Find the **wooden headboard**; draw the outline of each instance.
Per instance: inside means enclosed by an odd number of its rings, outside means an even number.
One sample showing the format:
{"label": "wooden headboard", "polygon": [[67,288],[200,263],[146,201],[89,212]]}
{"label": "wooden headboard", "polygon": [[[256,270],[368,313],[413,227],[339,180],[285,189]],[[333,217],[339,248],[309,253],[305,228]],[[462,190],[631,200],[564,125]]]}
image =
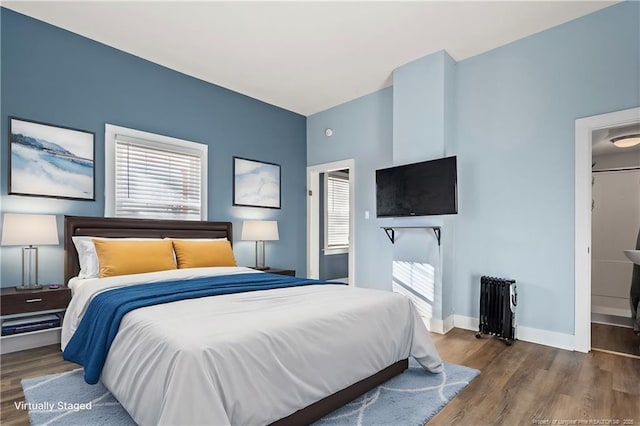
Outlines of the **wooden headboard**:
{"label": "wooden headboard", "polygon": [[133,219],[123,218],[84,217],[78,216],[64,216],[64,283],[67,284],[70,278],[77,276],[80,270],[78,255],[72,240],[72,236],[89,236],[122,238],[123,237],[160,238],[170,237],[175,238],[221,238],[225,237],[232,243],[232,222],[216,222],[169,220]]}

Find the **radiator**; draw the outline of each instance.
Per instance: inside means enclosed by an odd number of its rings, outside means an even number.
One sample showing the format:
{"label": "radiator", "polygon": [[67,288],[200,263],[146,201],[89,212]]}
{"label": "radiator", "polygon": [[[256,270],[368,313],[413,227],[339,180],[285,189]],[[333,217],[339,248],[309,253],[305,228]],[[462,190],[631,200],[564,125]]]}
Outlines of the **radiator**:
{"label": "radiator", "polygon": [[515,280],[483,276],[481,278],[479,330],[475,337],[480,338],[482,334],[488,334],[496,336],[504,340],[507,345],[511,345],[516,338],[515,311],[517,303],[517,297]]}

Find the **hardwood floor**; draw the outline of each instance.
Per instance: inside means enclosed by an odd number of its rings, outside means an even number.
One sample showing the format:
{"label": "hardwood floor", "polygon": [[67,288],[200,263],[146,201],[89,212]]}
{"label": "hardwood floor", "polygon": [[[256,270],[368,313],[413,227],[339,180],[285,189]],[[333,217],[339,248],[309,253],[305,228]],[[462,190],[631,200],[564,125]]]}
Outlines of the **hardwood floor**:
{"label": "hardwood floor", "polygon": [[625,424],[640,425],[640,360],[599,352],[584,354],[518,341],[509,347],[497,339],[485,337],[477,341],[472,331],[455,329],[445,335],[433,335],[433,339],[444,360],[482,370],[481,374],[434,417],[427,425],[517,425],[554,424],[624,424],[625,419],[632,420]]}
{"label": "hardwood floor", "polygon": [[59,345],[54,345],[3,355],[0,359],[0,399],[1,403],[0,412],[0,425],[29,425],[28,412],[16,409],[14,402],[24,401],[24,397],[21,385],[21,379],[41,376],[54,373],[59,373],[79,368],[77,364],[63,361]]}
{"label": "hardwood floor", "polygon": [[[518,341],[509,347],[497,339],[487,337],[477,340],[471,331],[455,329],[445,335],[432,334],[434,341],[444,360],[478,369],[482,373],[434,417],[427,425],[515,425],[554,424],[626,424],[640,425],[640,360],[599,352],[584,354]],[[0,370],[1,390],[0,394],[1,404],[0,418],[2,425],[28,425],[27,412],[14,409],[14,402],[23,400],[20,379],[67,371],[78,367],[74,364],[63,361],[57,345],[2,356]]]}
{"label": "hardwood floor", "polygon": [[640,358],[640,337],[635,334],[632,329],[623,327],[591,323],[592,348],[599,349],[633,355]]}

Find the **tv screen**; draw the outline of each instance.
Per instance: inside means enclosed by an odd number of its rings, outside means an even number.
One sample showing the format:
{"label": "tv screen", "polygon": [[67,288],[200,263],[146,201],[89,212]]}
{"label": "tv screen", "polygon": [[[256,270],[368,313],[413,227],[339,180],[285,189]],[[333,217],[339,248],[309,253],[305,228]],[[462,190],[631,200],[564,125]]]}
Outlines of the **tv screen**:
{"label": "tv screen", "polygon": [[457,177],[456,156],[439,159],[409,164],[388,168],[376,170],[376,195],[377,217],[394,217],[457,214]]}

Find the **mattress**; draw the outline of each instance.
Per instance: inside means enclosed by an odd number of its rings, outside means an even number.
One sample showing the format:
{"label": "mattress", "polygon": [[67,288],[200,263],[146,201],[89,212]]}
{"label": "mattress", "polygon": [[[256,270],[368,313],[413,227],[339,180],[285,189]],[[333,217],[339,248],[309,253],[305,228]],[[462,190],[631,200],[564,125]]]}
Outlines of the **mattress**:
{"label": "mattress", "polygon": [[[441,371],[442,363],[426,329],[410,300],[399,294],[335,284],[273,289],[184,300],[136,309],[125,315],[107,356],[101,379],[137,423],[142,425],[171,424],[259,425],[271,423],[378,372],[393,363],[413,355],[428,373]],[[74,293],[62,327],[62,349],[67,345],[93,296],[113,288],[194,277],[244,273],[262,273],[246,268],[201,268],[96,279],[74,280],[69,283]]]}

